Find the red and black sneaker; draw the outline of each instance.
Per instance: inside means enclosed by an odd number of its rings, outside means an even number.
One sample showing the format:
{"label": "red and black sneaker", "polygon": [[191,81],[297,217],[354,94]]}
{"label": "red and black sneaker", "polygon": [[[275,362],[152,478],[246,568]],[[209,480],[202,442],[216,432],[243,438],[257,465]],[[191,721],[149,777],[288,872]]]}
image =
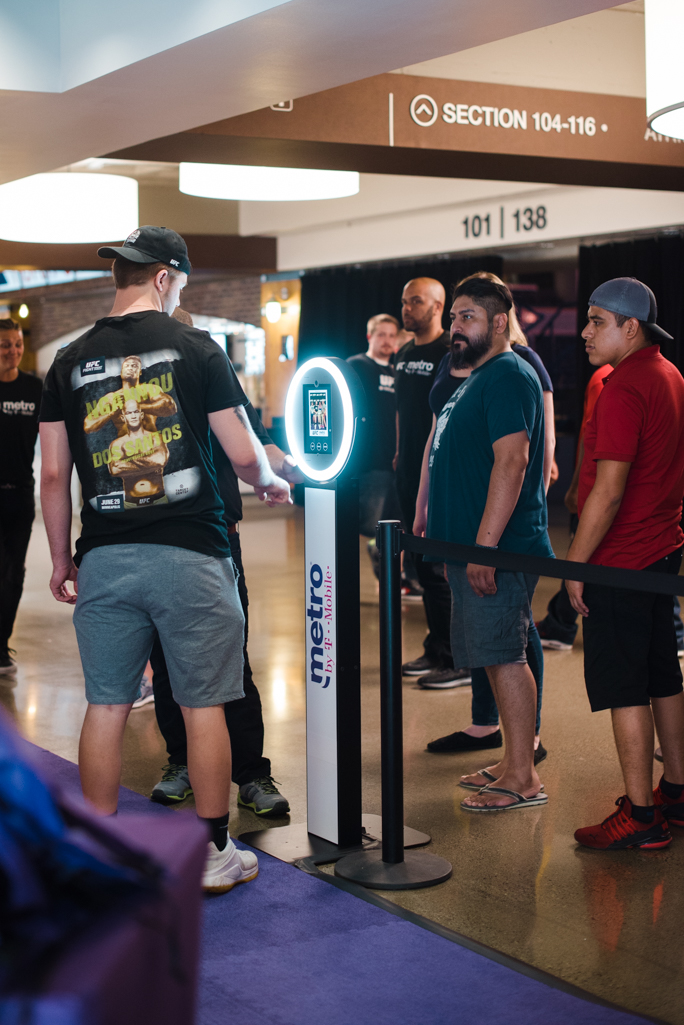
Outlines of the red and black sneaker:
{"label": "red and black sneaker", "polygon": [[667,822],[659,806],[655,807],[653,824],[647,824],[633,818],[631,801],[625,794],[615,802],[619,809],[598,825],[578,829],[574,835],[576,841],[585,846],[599,850],[618,850],[631,848],[658,849],[668,846],[672,839]]}
{"label": "red and black sneaker", "polygon": [[684,828],[684,800],[678,800],[670,798],[664,794],[661,788],[662,778],[653,793],[655,806],[660,809],[668,825],[672,825]]}

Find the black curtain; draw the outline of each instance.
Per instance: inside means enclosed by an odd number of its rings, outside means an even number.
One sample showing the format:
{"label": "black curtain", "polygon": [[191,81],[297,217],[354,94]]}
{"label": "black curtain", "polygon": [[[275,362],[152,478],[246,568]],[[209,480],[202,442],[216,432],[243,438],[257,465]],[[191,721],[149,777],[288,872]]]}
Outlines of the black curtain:
{"label": "black curtain", "polygon": [[[610,278],[628,276],[635,277],[649,286],[655,294],[658,307],[658,323],[673,336],[674,342],[663,341],[659,343],[663,354],[684,373],[683,329],[684,325],[684,235],[678,231],[656,237],[635,239],[631,241],[592,246],[581,246],[579,251],[578,328],[581,333],[586,323],[586,314],[589,298],[594,288]],[[595,368],[589,364],[583,346],[579,343],[577,356],[578,362],[577,416],[576,421],[579,426],[585,387]]]}
{"label": "black curtain", "polygon": [[[401,296],[403,287],[410,279],[420,276],[434,277],[443,284],[449,296],[451,286],[465,276],[481,270],[502,275],[503,261],[499,256],[469,256],[464,258],[426,259],[412,261],[335,267],[305,272],[302,282],[298,357],[300,363],[316,355],[336,356],[343,359],[367,349],[366,324],[371,316],[381,313],[391,314],[401,322]],[[448,301],[443,324],[447,329],[449,306]]]}

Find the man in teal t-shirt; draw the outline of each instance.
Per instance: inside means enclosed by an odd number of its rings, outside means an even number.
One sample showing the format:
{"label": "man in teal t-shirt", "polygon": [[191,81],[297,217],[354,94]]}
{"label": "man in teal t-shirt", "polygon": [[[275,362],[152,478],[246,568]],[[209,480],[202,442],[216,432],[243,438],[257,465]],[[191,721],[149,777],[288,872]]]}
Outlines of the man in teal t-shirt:
{"label": "man in teal t-shirt", "polygon": [[[452,361],[455,367],[471,366],[474,372],[446,405],[438,421],[430,457],[430,485],[427,535],[442,540],[553,558],[548,536],[543,474],[544,442],[544,416],[542,390],[535,372],[510,348],[508,314],[514,303],[507,287],[483,278],[468,279],[455,291],[451,315]],[[533,763],[536,689],[525,655],[536,576],[454,563],[447,566],[453,602],[451,643],[456,665],[485,666],[500,712],[506,739],[506,753],[501,762],[482,773],[462,777],[461,786],[474,790],[491,786],[462,803],[464,810],[492,812],[547,803]]]}

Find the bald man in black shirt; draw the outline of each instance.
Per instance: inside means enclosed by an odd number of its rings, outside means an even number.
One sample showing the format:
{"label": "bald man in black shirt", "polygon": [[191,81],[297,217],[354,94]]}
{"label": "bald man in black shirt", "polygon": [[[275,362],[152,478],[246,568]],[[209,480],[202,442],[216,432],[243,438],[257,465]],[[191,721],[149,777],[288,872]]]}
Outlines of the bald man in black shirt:
{"label": "bald man in black shirt", "polygon": [[[402,295],[402,316],[404,328],[415,336],[399,350],[395,362],[395,389],[397,401],[397,436],[396,477],[404,529],[412,532],[424,450],[432,425],[432,413],[429,403],[429,395],[440,361],[450,349],[449,335],[442,327],[442,318],[445,302],[445,291],[441,282],[431,278],[418,278],[407,282]],[[470,682],[470,671],[453,666],[450,642],[451,592],[442,572],[442,564],[423,561],[422,556],[415,554],[414,559],[419,582],[423,589],[423,599],[428,627],[423,655],[404,664],[403,675],[417,676],[419,685],[426,689],[450,689]]]}

